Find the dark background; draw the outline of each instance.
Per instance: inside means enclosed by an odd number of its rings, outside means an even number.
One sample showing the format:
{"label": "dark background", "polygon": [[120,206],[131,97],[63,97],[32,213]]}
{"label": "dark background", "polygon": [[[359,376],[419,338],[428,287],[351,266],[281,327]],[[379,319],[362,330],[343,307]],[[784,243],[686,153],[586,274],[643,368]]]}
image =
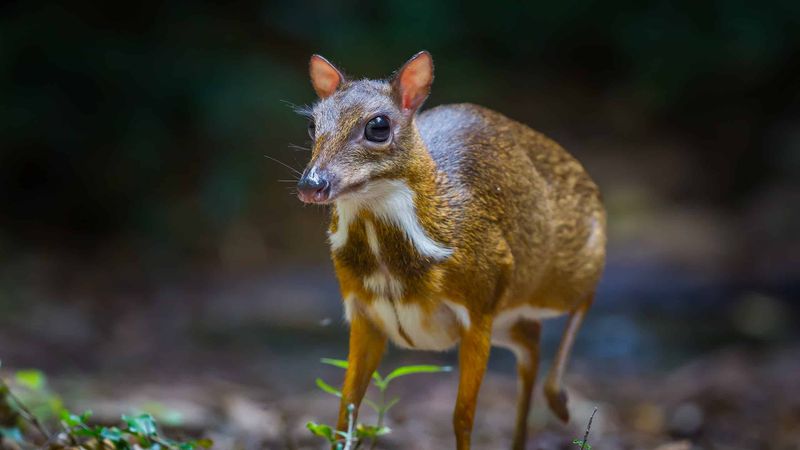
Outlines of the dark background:
{"label": "dark background", "polygon": [[[288,144],[307,145],[306,124],[290,107],[315,101],[307,76],[308,56],[320,52],[354,76],[385,77],[421,48],[433,52],[437,76],[427,105],[469,101],[496,109],[553,137],[579,158],[601,187],[609,214],[609,263],[597,300],[577,343],[576,372],[657,376],[732,350],[748,361],[797,348],[800,280],[800,1],[640,2],[636,1],[494,2],[419,1],[358,2],[94,3],[11,2],[0,6],[0,355],[7,367],[39,366],[54,374],[91,380],[132,374],[147,379],[167,373],[232,378],[271,392],[296,393],[312,390],[319,356],[345,356],[346,334],[325,241],[326,210],[301,206],[290,190],[295,174],[272,158],[300,170],[310,155]],[[454,356],[390,351],[390,361],[452,361]],[[512,358],[497,351],[492,371],[511,376]],[[560,330],[550,325],[545,341],[550,356]]]}

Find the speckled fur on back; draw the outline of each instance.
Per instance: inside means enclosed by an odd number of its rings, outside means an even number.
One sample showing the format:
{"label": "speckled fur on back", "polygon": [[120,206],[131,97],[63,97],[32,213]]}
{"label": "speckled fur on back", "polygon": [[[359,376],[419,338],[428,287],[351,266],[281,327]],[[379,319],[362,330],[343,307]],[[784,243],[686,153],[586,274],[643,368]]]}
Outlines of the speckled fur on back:
{"label": "speckled fur on back", "polygon": [[[421,113],[417,119],[417,126],[437,169],[443,171],[451,185],[465,192],[467,200],[457,206],[460,210],[447,215],[465,223],[456,225],[467,238],[454,243],[458,247],[484,246],[492,241],[486,238],[505,240],[495,245],[508,247],[513,257],[513,268],[508,291],[497,307],[504,308],[527,302],[539,307],[572,310],[592,293],[602,271],[605,254],[605,215],[597,187],[580,164],[559,145],[545,136],[496,112],[472,104],[443,105]],[[472,247],[468,252],[480,252]]]}

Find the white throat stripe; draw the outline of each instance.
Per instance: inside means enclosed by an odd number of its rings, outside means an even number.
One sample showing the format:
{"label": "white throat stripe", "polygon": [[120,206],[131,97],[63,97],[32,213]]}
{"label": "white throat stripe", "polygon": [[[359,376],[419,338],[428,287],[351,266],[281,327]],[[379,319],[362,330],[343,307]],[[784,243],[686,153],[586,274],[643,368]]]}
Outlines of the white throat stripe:
{"label": "white throat stripe", "polygon": [[[398,180],[379,180],[368,184],[358,192],[354,193],[348,198],[336,202],[338,217],[337,229],[335,233],[331,233],[329,239],[333,250],[338,250],[346,244],[348,237],[349,226],[361,209],[369,209],[378,218],[396,226],[404,232],[406,236],[420,254],[424,256],[436,259],[444,259],[452,254],[452,250],[433,240],[425,231],[419,221],[414,203],[414,193],[404,181]],[[373,242],[369,243],[374,252]]]}

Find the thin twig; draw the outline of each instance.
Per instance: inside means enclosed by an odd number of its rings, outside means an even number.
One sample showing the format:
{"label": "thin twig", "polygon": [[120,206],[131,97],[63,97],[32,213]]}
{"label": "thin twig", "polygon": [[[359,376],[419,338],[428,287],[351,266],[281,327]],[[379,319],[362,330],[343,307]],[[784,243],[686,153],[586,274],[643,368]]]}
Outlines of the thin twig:
{"label": "thin twig", "polygon": [[149,439],[155,443],[166,449],[172,449],[177,448],[172,444],[161,438],[157,436],[150,436]]}
{"label": "thin twig", "polygon": [[48,430],[17,396],[13,393],[10,387],[2,377],[0,377],[0,384],[8,398],[12,400],[16,404],[23,419],[32,424],[42,435],[48,442],[52,440],[51,434]]}
{"label": "thin twig", "polygon": [[[379,433],[383,426],[385,416],[386,408],[386,399],[385,388],[380,390],[380,407],[378,412],[378,416],[376,428],[376,433]],[[376,449],[378,437],[376,436],[372,438],[370,450],[374,450]]]}
{"label": "thin twig", "polygon": [[354,433],[354,415],[355,405],[351,403],[348,407],[348,428],[347,433],[345,437],[345,446],[344,450],[352,450],[355,440],[353,435]]}
{"label": "thin twig", "polygon": [[588,443],[588,438],[590,431],[593,419],[598,409],[599,408],[595,407],[592,414],[591,414],[584,436],[581,446],[581,450],[585,450],[585,448]]}

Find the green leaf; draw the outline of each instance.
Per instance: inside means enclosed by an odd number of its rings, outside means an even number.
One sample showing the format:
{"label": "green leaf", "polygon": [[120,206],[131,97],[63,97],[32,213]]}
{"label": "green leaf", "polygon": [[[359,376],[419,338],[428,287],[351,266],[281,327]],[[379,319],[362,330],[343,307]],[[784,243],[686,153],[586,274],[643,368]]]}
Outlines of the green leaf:
{"label": "green leaf", "polygon": [[[330,365],[338,368],[347,369],[349,365],[348,361],[339,359],[327,358],[322,358],[321,361],[324,364]],[[384,382],[379,372],[375,371],[372,375],[373,380],[377,383]]]}
{"label": "green leaf", "polygon": [[30,369],[32,370],[20,370],[15,373],[15,379],[17,383],[33,391],[40,391],[44,387],[46,380],[45,376],[42,371]]}
{"label": "green leaf", "polygon": [[330,365],[336,367],[342,368],[343,369],[347,369],[349,365],[347,361],[345,360],[329,358],[322,358],[320,361],[324,364]]}
{"label": "green leaf", "polygon": [[115,443],[124,440],[124,436],[122,432],[119,428],[115,427],[107,428],[103,427],[100,431],[99,435],[103,439],[107,439]]}
{"label": "green leaf", "polygon": [[214,442],[210,439],[206,438],[196,440],[192,443],[202,448],[208,449],[212,447]]}
{"label": "green leaf", "polygon": [[0,437],[8,439],[14,441],[19,442],[23,442],[23,437],[20,429],[16,427],[6,428],[0,426]]}
{"label": "green leaf", "polygon": [[141,408],[135,411],[139,413],[149,413],[154,416],[159,424],[166,425],[172,427],[178,427],[182,425],[184,421],[183,413],[169,408],[162,403],[157,401],[148,401],[141,404]]}
{"label": "green leaf", "polygon": [[140,446],[146,448],[150,448],[153,444],[149,438],[140,434],[135,434],[137,441],[139,445]]}
{"label": "green leaf", "polygon": [[61,410],[60,417],[63,423],[69,427],[86,426],[88,419],[92,416],[92,411],[86,411],[79,415],[72,413],[67,410]]}
{"label": "green leaf", "polygon": [[316,383],[317,387],[323,391],[330,394],[341,398],[342,394],[341,391],[328,384],[320,378],[316,378]]}
{"label": "green leaf", "polygon": [[315,435],[326,439],[332,443],[336,441],[336,438],[332,427],[328,425],[324,424],[318,424],[310,420],[306,425],[310,432]]}
{"label": "green leaf", "polygon": [[585,441],[576,439],[572,443],[586,450],[591,450],[592,446],[589,444],[588,443],[584,444],[584,442]]}
{"label": "green leaf", "polygon": [[391,400],[385,405],[383,410],[385,415],[386,411],[387,412],[400,401],[399,397],[396,397]]}
{"label": "green leaf", "polygon": [[75,436],[99,438],[104,428],[105,427],[81,427],[71,430],[71,433],[75,435]]}
{"label": "green leaf", "polygon": [[365,404],[366,404],[376,412],[380,412],[381,410],[380,406],[376,403],[368,398],[365,397],[363,400]]}
{"label": "green leaf", "polygon": [[448,366],[424,365],[412,365],[400,367],[391,372],[384,380],[384,384],[387,385],[394,379],[403,376],[420,373],[427,373],[448,372],[452,371],[452,367]]}
{"label": "green leaf", "polygon": [[47,401],[47,405],[49,409],[50,414],[54,417],[60,417],[63,412],[66,411],[62,399],[57,395],[50,395]]}
{"label": "green leaf", "polygon": [[73,427],[78,426],[84,424],[84,423],[80,416],[66,412],[64,412],[61,418],[64,423],[69,427]]}
{"label": "green leaf", "polygon": [[359,424],[356,428],[356,436],[361,439],[373,439],[390,433],[391,429],[385,426],[379,428],[379,427],[372,425],[367,425]]}
{"label": "green leaf", "polygon": [[154,418],[149,414],[143,414],[135,416],[122,416],[123,421],[127,424],[128,431],[141,437],[146,437],[155,436],[157,432],[157,427]]}

